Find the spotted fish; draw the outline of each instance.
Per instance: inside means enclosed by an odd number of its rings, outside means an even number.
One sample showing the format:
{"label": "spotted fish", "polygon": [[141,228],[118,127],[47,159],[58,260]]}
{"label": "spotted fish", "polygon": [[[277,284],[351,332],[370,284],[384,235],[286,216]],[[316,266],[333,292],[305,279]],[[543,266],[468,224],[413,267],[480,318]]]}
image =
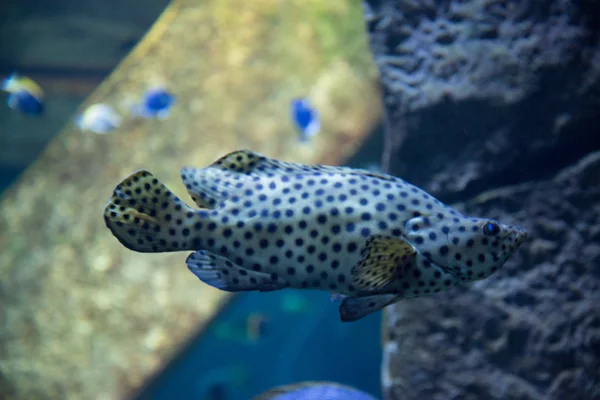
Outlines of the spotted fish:
{"label": "spotted fish", "polygon": [[291,163],[276,160],[248,150],[240,150],[227,155],[205,168],[182,168],[181,178],[199,210],[186,205],[148,171],[138,171],[118,184],[104,211],[105,224],[125,247],[140,252],[194,251],[186,260],[187,267],[203,282],[224,291],[269,291],[287,288],[318,289],[344,295],[340,310],[341,321],[354,321],[397,301],[440,292],[461,283],[486,278],[499,269],[528,236],[522,227],[501,224],[495,220],[465,216],[415,186],[393,176],[345,167]]}

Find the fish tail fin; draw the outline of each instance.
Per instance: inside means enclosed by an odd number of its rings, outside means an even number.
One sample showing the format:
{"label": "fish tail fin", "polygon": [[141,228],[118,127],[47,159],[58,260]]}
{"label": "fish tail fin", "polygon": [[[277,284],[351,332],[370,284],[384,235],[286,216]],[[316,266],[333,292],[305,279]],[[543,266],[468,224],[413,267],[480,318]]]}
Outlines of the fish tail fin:
{"label": "fish tail fin", "polygon": [[148,171],[141,170],[124,179],[115,189],[104,210],[104,217],[106,225],[117,239],[126,247],[132,250],[140,252],[167,252],[198,249],[201,245],[209,217],[209,212],[205,210],[195,210],[184,203]]}

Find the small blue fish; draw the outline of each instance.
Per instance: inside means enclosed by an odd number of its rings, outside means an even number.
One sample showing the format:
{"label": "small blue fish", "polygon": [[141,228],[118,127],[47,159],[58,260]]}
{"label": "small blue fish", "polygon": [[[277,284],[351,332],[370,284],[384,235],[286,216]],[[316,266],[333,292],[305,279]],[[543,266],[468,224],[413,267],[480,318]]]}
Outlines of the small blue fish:
{"label": "small blue fish", "polygon": [[261,338],[265,336],[268,330],[267,326],[269,322],[269,318],[261,313],[251,313],[248,317],[246,323],[246,334],[248,339],[252,342],[256,342]]}
{"label": "small blue fish", "polygon": [[161,88],[154,88],[147,91],[144,95],[140,104],[136,104],[132,110],[134,114],[146,118],[152,118],[165,119],[170,115],[171,109],[175,103],[175,96],[165,89]]}
{"label": "small blue fish", "polygon": [[11,74],[10,76],[2,81],[1,88],[4,91],[8,92],[7,104],[11,109],[32,115],[38,115],[42,114],[44,107],[43,99],[44,95],[43,89],[35,82],[32,79],[15,74]]}
{"label": "small blue fish", "polygon": [[305,382],[277,387],[261,394],[251,400],[376,400],[376,398],[368,394],[351,387],[331,382]]}
{"label": "small blue fish", "polygon": [[90,131],[99,134],[103,134],[110,133],[121,125],[122,118],[110,105],[103,103],[98,103],[92,105],[85,109],[82,113],[78,115],[75,122],[81,131]]}
{"label": "small blue fish", "polygon": [[306,142],[320,132],[320,122],[318,114],[316,110],[306,98],[296,98],[291,101],[291,116],[293,121],[300,133],[300,139],[302,142]]}

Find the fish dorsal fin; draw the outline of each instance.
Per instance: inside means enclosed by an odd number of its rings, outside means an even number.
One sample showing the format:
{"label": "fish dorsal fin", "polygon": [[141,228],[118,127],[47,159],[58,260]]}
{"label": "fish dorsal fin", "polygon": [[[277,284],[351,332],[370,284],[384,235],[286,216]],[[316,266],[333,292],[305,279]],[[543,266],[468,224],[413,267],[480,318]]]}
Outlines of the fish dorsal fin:
{"label": "fish dorsal fin", "polygon": [[245,149],[232,152],[222,157],[209,166],[212,168],[218,168],[227,171],[247,174],[272,176],[285,174],[300,173],[311,173],[318,172],[325,173],[348,174],[361,175],[379,178],[386,180],[394,180],[395,178],[389,175],[374,173],[370,171],[363,170],[347,167],[316,164],[306,164],[287,162],[276,160],[265,156],[259,153]]}
{"label": "fish dorsal fin", "polygon": [[188,192],[198,207],[208,209],[214,209],[226,198],[231,187],[231,183],[225,178],[228,173],[221,170],[209,168],[201,168],[183,167],[180,171],[181,178]]}
{"label": "fish dorsal fin", "polygon": [[211,168],[217,168],[226,171],[249,174],[260,164],[267,158],[259,153],[254,152],[250,150],[244,149],[242,150],[234,151],[218,159],[209,166]]}
{"label": "fish dorsal fin", "polygon": [[375,235],[369,238],[361,255],[360,261],[353,267],[351,272],[354,283],[358,289],[370,291],[381,289],[397,277],[399,272],[408,268],[414,263],[416,252],[414,248],[410,243],[398,238]]}

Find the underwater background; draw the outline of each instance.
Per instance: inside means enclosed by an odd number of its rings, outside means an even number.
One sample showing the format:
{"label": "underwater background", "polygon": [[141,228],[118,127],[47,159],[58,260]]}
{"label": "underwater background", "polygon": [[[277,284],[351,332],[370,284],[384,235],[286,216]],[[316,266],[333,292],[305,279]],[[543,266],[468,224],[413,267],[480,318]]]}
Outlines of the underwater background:
{"label": "underwater background", "polygon": [[[264,0],[150,1],[128,0],[95,2],[31,0],[0,5],[0,76],[3,80],[0,122],[0,399],[156,399],[247,400],[277,386],[310,381],[326,381],[351,386],[376,399],[600,399],[600,175],[600,6],[593,0],[429,0]],[[150,169],[182,199],[188,199],[178,173],[181,166],[205,166],[227,153],[244,147],[286,161],[343,165],[389,173],[413,183],[465,214],[489,217],[527,228],[530,236],[503,268],[489,278],[434,295],[401,301],[359,321],[342,324],[338,314],[339,301],[325,291],[293,290],[231,294],[204,285],[186,269],[184,253],[142,254],[125,249],[106,228],[101,213],[116,184],[137,169]],[[335,399],[359,400],[346,393]]]}

